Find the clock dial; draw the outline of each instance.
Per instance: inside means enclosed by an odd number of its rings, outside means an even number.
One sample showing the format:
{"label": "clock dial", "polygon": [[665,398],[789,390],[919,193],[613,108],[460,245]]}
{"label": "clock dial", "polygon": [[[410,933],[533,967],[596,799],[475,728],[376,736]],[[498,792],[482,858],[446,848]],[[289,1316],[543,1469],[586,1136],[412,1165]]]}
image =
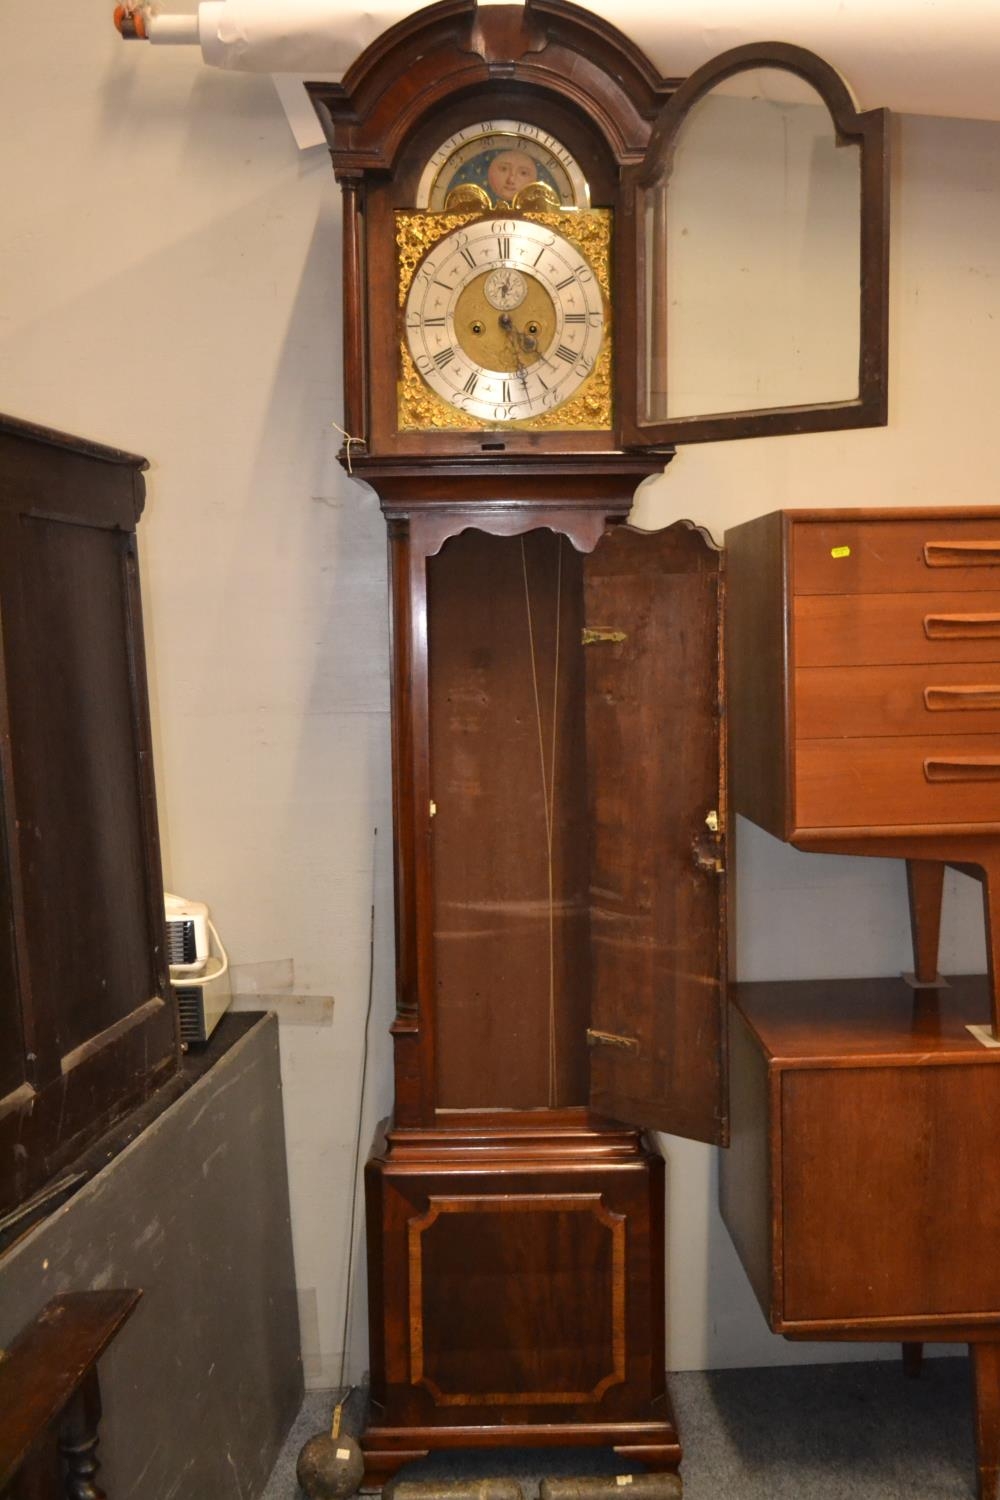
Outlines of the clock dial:
{"label": "clock dial", "polygon": [[547,223],[528,219],[491,217],[473,221],[437,240],[415,270],[404,306],[405,339],[414,366],[433,393],[467,417],[487,425],[526,421],[554,411],[576,394],[592,373],[606,341],[607,323],[603,294],[593,268],[578,246]]}
{"label": "clock dial", "polygon": [[441,144],[428,161],[417,188],[416,207],[437,210],[475,206],[490,208],[499,204],[512,205],[517,195],[535,184],[542,183],[558,206],[582,208],[589,206],[589,190],[585,176],[572,154],[552,135],[536,126],[511,120],[480,121],[457,132]]}

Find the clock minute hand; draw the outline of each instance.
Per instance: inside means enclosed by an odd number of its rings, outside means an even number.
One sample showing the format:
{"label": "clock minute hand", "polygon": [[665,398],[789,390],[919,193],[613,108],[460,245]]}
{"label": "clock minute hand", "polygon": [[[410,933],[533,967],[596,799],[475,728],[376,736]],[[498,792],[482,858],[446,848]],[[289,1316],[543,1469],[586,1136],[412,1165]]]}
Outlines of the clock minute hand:
{"label": "clock minute hand", "polygon": [[526,388],[527,382],[527,371],[521,360],[522,346],[521,337],[513,325],[513,321],[508,313],[502,313],[499,318],[499,325],[506,337],[514,357],[515,364],[513,372]]}

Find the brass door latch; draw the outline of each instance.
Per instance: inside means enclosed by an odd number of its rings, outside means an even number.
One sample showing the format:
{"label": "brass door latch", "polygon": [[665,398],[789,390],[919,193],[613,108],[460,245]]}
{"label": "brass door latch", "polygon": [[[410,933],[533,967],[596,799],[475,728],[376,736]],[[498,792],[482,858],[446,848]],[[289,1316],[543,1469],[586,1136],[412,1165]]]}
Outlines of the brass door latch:
{"label": "brass door latch", "polygon": [[586,1034],[588,1046],[604,1045],[626,1050],[639,1051],[639,1042],[637,1038],[615,1034],[588,1028]]}
{"label": "brass door latch", "polygon": [[583,628],[581,634],[581,643],[585,646],[600,643],[621,643],[627,639],[627,633],[610,627],[596,626]]}

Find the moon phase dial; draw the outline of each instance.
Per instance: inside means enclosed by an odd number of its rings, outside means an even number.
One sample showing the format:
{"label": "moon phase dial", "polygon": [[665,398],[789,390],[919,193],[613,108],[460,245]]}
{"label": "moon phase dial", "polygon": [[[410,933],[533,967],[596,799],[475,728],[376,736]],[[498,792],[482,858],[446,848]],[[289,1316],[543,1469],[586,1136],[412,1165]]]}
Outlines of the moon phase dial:
{"label": "moon phase dial", "polygon": [[560,409],[590,378],[606,345],[607,322],[604,295],[593,266],[581,249],[547,222],[524,218],[479,218],[447,234],[433,244],[415,270],[404,303],[405,344],[416,371],[433,393],[474,425],[492,426],[537,421]]}

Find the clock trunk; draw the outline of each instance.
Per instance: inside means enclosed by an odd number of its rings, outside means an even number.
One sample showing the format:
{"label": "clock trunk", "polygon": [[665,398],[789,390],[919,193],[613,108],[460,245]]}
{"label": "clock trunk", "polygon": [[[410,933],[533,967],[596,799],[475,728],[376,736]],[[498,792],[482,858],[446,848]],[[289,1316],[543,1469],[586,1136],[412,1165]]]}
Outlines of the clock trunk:
{"label": "clock trunk", "polygon": [[621,524],[635,460],[561,480],[576,491],[554,507],[537,494],[554,476],[507,475],[509,500],[499,505],[470,500],[465,481],[439,473],[431,500],[403,476],[377,476],[389,521],[392,568],[398,975],[395,1120],[378,1137],[367,1170],[373,1416],[364,1440],[370,1480],[382,1480],[410,1457],[436,1449],[489,1445],[601,1444],[658,1468],[675,1468],[681,1456],[663,1380],[663,1161],[643,1127],[723,1140],[721,765],[719,734],[719,554],[702,532],[685,523],[651,534]]}

